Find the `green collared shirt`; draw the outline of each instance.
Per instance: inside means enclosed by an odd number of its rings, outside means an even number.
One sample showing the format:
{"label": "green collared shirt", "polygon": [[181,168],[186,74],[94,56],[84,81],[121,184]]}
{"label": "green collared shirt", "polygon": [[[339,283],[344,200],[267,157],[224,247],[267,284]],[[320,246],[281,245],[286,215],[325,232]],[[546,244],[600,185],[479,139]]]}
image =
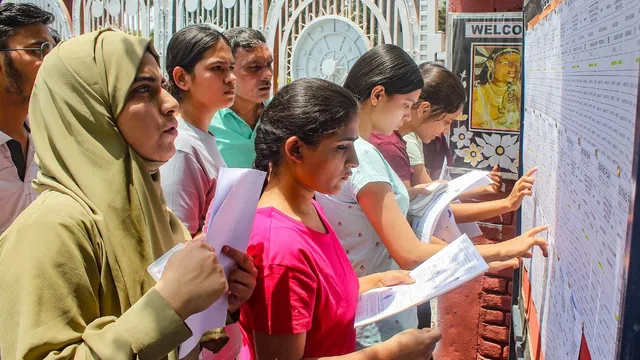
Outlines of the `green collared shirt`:
{"label": "green collared shirt", "polygon": [[[260,124],[260,119],[256,124],[254,130],[240,117],[229,108],[218,111],[214,116],[209,126],[209,131],[214,134],[216,140],[216,144],[227,166],[231,168],[252,168],[256,156],[254,144],[257,129]],[[268,100],[264,102],[265,107],[271,100]]]}

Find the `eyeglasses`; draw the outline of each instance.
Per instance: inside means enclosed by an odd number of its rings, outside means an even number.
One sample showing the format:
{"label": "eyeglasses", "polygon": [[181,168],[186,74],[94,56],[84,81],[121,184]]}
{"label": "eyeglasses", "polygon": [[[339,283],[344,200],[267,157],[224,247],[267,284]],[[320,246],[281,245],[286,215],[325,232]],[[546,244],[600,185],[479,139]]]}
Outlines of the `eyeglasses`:
{"label": "eyeglasses", "polygon": [[18,48],[0,49],[0,51],[29,51],[38,52],[40,56],[40,59],[43,60],[46,55],[55,47],[55,45],[49,42],[45,42],[38,48]]}

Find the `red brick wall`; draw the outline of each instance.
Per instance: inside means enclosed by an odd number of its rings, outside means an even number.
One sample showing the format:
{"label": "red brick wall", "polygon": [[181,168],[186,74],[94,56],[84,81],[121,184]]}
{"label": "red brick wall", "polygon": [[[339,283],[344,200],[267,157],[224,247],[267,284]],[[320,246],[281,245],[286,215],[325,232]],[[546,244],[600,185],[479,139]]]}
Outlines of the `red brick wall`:
{"label": "red brick wall", "polygon": [[[511,320],[512,279],[513,269],[506,269],[496,273],[488,273],[443,296],[438,299],[438,315],[439,327],[443,336],[436,353],[436,360],[467,360],[471,359],[482,360],[507,360],[509,355],[509,339]],[[516,218],[514,213],[510,213],[491,219],[479,225],[485,235],[472,239],[476,245],[495,243],[515,237],[516,233]],[[500,194],[476,200],[491,200],[509,195],[514,181],[506,181],[506,190]]]}

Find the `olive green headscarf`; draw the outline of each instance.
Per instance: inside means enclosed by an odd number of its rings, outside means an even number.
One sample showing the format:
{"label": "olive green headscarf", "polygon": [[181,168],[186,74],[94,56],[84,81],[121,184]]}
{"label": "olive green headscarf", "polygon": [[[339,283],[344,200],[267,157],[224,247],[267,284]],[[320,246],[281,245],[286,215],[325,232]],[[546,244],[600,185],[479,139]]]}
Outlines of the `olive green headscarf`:
{"label": "olive green headscarf", "polygon": [[46,57],[37,77],[29,110],[33,136],[40,171],[33,185],[39,191],[55,191],[67,194],[83,205],[97,226],[103,241],[91,245],[99,249],[104,246],[112,271],[122,308],[127,309],[154,285],[154,281],[145,268],[177,243],[190,238],[189,234],[181,223],[167,208],[161,189],[158,168],[160,164],[144,160],[126,143],[116,127],[116,119],[122,110],[143,55],[148,51],[158,58],[148,39],[133,36],[106,29],[64,41]]}

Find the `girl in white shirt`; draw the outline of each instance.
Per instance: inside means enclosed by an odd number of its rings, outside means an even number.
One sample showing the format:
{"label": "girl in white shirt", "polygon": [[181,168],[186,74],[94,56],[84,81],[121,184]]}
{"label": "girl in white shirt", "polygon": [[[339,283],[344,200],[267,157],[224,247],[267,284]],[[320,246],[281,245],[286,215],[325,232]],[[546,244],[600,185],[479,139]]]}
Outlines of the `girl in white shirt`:
{"label": "girl in white shirt", "polygon": [[[226,166],[216,145],[215,138],[208,130],[210,120],[217,111],[232,105],[235,97],[235,77],[233,69],[235,63],[228,40],[219,32],[206,24],[199,24],[186,27],[177,32],[172,38],[167,47],[166,71],[169,76],[169,85],[172,95],[179,101],[178,128],[178,135],[175,142],[176,150],[175,156],[160,168],[161,174],[162,186],[168,206],[183,223],[194,237],[202,232],[208,209],[215,193],[219,169]],[[257,272],[251,261],[245,271],[229,278],[229,289],[239,292],[229,298],[229,314],[239,313],[239,305],[250,297],[255,286]],[[224,328],[230,340],[216,355],[203,351],[205,358],[220,360],[228,360],[237,358],[242,346],[242,337],[237,323]]]}

